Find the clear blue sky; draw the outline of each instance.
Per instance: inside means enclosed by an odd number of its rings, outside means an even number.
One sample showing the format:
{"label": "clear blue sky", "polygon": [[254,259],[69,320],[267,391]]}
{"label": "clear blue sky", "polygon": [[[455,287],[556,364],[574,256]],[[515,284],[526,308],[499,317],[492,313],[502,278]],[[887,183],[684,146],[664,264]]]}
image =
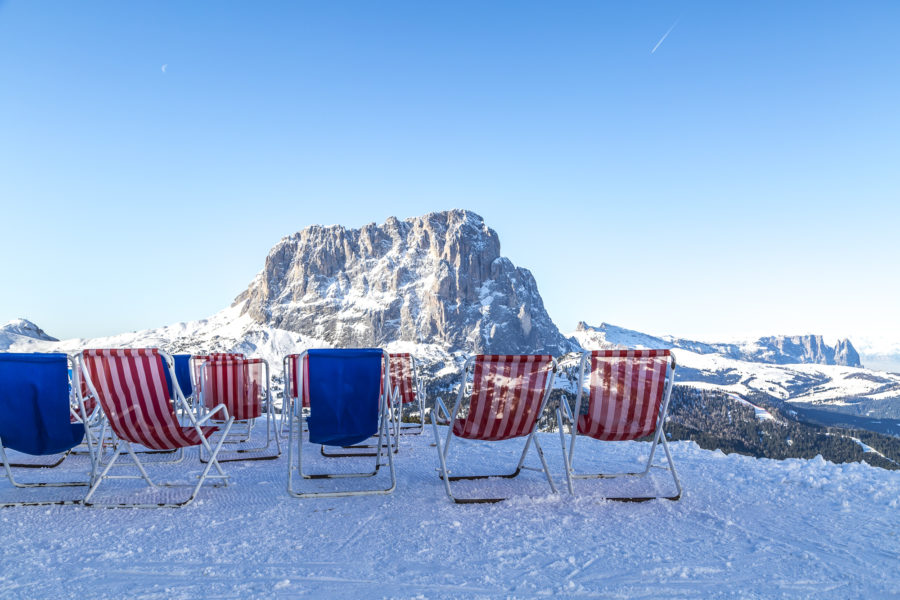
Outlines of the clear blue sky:
{"label": "clear blue sky", "polygon": [[551,316],[565,332],[579,321],[605,321],[658,334],[711,337],[810,332],[900,340],[900,2],[886,2],[243,2],[46,2],[0,1],[0,321],[26,316],[57,337],[94,336],[203,318],[228,305],[261,268],[268,249],[282,237],[313,223],[355,225],[456,207],[477,211],[500,234],[504,255],[533,271]]}

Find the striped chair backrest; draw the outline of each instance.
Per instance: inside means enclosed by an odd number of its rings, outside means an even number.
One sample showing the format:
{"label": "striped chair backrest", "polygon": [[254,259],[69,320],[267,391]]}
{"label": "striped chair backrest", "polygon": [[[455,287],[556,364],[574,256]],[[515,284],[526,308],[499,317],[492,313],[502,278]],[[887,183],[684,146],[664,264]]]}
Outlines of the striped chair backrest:
{"label": "striped chair backrest", "polygon": [[458,437],[482,440],[502,440],[528,435],[534,430],[542,408],[547,390],[548,379],[553,372],[553,357],[549,355],[477,355],[474,362],[472,389],[468,413],[465,417],[456,419],[453,425],[453,433]]}
{"label": "striped chair backrest", "polygon": [[[295,399],[298,398],[298,390],[300,385],[301,373],[304,384],[301,405],[305,408],[309,407],[308,363],[308,355],[296,354],[292,354],[288,356],[290,374],[288,384],[288,392],[290,397]],[[300,358],[302,355],[304,358],[301,372]]]}
{"label": "striped chair backrest", "polygon": [[181,427],[170,402],[164,370],[166,366],[157,348],[142,349],[91,349],[82,351],[82,364],[97,393],[98,399],[114,433],[121,439],[140,444],[152,449],[172,449],[200,444],[196,430]]}
{"label": "striped chair backrest", "polygon": [[262,396],[266,388],[266,373],[265,364],[262,359],[221,359],[204,362],[203,375],[204,386],[203,401],[206,407],[211,409],[220,404],[224,404],[229,414],[237,421],[258,418],[262,413]]}
{"label": "striped chair backrest", "polygon": [[202,392],[201,378],[203,366],[207,361],[225,360],[236,359],[242,359],[246,356],[242,353],[210,353],[201,355],[192,355],[189,361],[192,377],[192,382],[195,392]]}
{"label": "striped chair backrest", "polygon": [[412,356],[410,353],[393,353],[389,355],[391,385],[398,388],[401,401],[402,404],[415,402],[417,391],[415,377],[416,373]]}
{"label": "striped chair backrest", "polygon": [[590,353],[589,401],[586,414],[579,415],[577,421],[577,432],[599,440],[616,441],[638,439],[652,434],[656,429],[659,412],[666,388],[666,377],[670,354],[669,350],[601,350]]}

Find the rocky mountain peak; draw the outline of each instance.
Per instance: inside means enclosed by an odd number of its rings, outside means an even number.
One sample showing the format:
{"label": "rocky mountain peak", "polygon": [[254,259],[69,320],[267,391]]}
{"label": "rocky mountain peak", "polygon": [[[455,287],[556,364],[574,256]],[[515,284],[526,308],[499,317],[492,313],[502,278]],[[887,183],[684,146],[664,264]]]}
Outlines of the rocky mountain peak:
{"label": "rocky mountain peak", "polygon": [[770,348],[777,354],[783,356],[789,360],[777,362],[789,362],[792,358],[794,362],[831,365],[840,365],[856,367],[862,366],[859,355],[848,339],[840,339],[833,348],[824,342],[823,336],[809,334],[807,335],[784,336],[784,335],[760,338],[757,342],[762,346]]}
{"label": "rocky mountain peak", "polygon": [[311,226],[281,240],[269,253],[262,271],[234,304],[244,303],[240,310],[258,322],[328,341],[337,346],[373,346],[395,341],[439,344],[451,350],[489,353],[538,352],[563,353],[575,345],[561,334],[545,310],[533,275],[500,255],[500,239],[478,214],[464,210],[450,210],[402,220],[392,217],[380,225],[372,223],[355,230],[341,226]]}

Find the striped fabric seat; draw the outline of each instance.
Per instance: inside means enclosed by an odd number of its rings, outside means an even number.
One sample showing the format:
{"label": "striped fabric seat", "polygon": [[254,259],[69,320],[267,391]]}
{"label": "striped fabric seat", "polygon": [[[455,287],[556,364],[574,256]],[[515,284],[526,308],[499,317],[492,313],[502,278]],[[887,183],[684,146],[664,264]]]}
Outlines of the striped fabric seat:
{"label": "striped fabric seat", "polygon": [[415,374],[412,356],[410,353],[393,353],[389,355],[391,385],[397,387],[402,404],[412,403],[417,401],[417,396],[416,383],[414,378]]}
{"label": "striped fabric seat", "polygon": [[[300,385],[301,373],[303,374],[303,381],[302,408],[309,408],[309,392],[308,365],[308,355],[304,354],[291,354],[286,357],[290,371],[289,392],[290,397],[295,399],[298,398],[298,392]],[[300,358],[303,357],[302,371],[301,371]]]}
{"label": "striped fabric seat", "polygon": [[189,362],[191,373],[194,394],[199,398],[202,394],[202,387],[201,380],[203,365],[208,361],[213,361],[227,359],[242,359],[246,357],[243,353],[211,353],[200,355],[192,355]]}
{"label": "striped fabric seat", "polygon": [[210,353],[206,355],[206,360],[219,360],[238,359],[245,358],[245,355],[242,353],[234,353],[221,352],[217,353]]}
{"label": "striped fabric seat", "polygon": [[586,414],[577,416],[577,432],[604,441],[634,440],[653,434],[656,429],[660,407],[666,391],[665,383],[670,350],[603,350],[590,353],[589,401]]}
{"label": "striped fabric seat", "polygon": [[[83,366],[95,388],[99,401],[113,431],[119,438],[157,450],[169,450],[201,444],[200,435],[194,427],[181,427],[170,402],[164,371],[165,365],[157,348],[144,349],[94,349],[82,351]],[[218,427],[209,426],[201,428],[204,436],[211,435]]]}
{"label": "striped fabric seat", "polygon": [[475,358],[471,397],[468,414],[464,417],[455,419],[453,426],[453,434],[461,438],[496,441],[531,435],[540,414],[548,377],[553,373],[553,357],[549,355],[480,355]]}
{"label": "striped fabric seat", "polygon": [[227,359],[229,360],[246,358],[243,353],[208,353],[210,354],[192,355],[189,362],[192,374],[193,385],[196,387],[199,383],[201,378],[201,373],[204,363],[211,360],[220,360]]}
{"label": "striped fabric seat", "polygon": [[262,415],[262,397],[265,387],[265,368],[264,361],[260,359],[210,359],[203,366],[204,402],[206,406],[211,407],[221,404],[225,405],[229,414],[237,421],[254,419]]}

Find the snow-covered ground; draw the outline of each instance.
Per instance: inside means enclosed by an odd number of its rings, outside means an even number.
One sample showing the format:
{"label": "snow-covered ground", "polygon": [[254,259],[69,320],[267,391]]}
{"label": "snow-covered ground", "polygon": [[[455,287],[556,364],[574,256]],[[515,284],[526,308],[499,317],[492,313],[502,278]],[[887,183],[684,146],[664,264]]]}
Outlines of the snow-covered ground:
{"label": "snow-covered ground", "polygon": [[[392,495],[296,500],[285,493],[286,459],[224,464],[234,481],[230,487],[204,489],[195,503],[183,509],[111,510],[73,506],[25,507],[0,510],[0,598],[362,598],[525,597],[882,598],[900,595],[900,474],[861,464],[834,465],[821,459],[776,461],[705,451],[686,441],[671,445],[686,493],[682,500],[628,504],[598,500],[597,492],[622,489],[616,480],[578,482],[579,496],[553,495],[539,473],[525,472],[516,480],[460,482],[458,493],[514,494],[512,499],[496,505],[454,505],[447,499],[435,471],[437,459],[429,429],[424,436],[405,436],[396,463],[399,484]],[[623,467],[647,456],[648,443],[584,443],[578,449],[578,467]],[[468,454],[451,450],[451,467],[503,471],[516,463],[516,444],[465,444]],[[138,482],[112,481],[98,489],[96,502],[146,495]],[[0,477],[0,501],[24,497],[79,497],[78,489],[15,491]],[[541,433],[542,444],[560,489],[564,489],[558,436]],[[62,481],[85,471],[87,459],[74,456],[57,468],[39,473]],[[309,452],[304,464],[342,469],[359,468],[361,459],[326,459]],[[316,488],[384,483],[384,473],[377,480],[313,481]],[[650,483],[668,491],[663,471]],[[166,466],[152,473],[173,474],[178,469]],[[163,490],[171,498],[185,490]]]}

